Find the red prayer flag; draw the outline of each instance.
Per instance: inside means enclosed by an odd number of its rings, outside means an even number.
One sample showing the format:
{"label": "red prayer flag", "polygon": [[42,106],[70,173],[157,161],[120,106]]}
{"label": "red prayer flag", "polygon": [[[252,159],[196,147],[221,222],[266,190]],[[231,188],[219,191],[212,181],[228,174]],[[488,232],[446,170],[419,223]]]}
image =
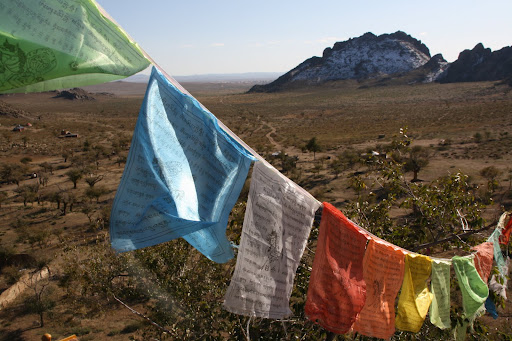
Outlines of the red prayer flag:
{"label": "red prayer flag", "polygon": [[363,275],[363,259],[368,238],[367,234],[358,227],[333,206],[328,203],[324,203],[317,247],[309,284],[305,312],[309,319],[317,323],[327,330],[339,334],[347,333],[351,328],[357,316],[364,306],[366,297],[366,286]]}
{"label": "red prayer flag", "polygon": [[485,242],[473,247],[472,250],[478,251],[476,252],[474,261],[476,270],[484,282],[487,283],[492,268],[494,251],[494,246],[492,242]]}
{"label": "red prayer flag", "polygon": [[504,229],[503,228],[502,234],[499,239],[500,243],[503,244],[507,245],[509,242],[510,235],[512,231],[512,215],[508,222]]}

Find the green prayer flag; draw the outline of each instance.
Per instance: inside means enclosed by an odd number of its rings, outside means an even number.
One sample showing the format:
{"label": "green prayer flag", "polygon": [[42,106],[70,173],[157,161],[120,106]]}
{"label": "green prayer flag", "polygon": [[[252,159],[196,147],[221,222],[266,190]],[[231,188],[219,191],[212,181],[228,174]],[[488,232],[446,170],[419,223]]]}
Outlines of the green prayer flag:
{"label": "green prayer flag", "polygon": [[430,308],[429,314],[431,323],[441,329],[446,329],[451,327],[450,312],[450,273],[451,261],[439,260],[434,259],[432,264],[431,283],[431,291],[433,295],[433,299]]}
{"label": "green prayer flag", "polygon": [[456,256],[452,257],[452,262],[462,295],[464,318],[470,322],[463,321],[462,325],[458,325],[456,329],[455,334],[457,340],[463,340],[465,336],[468,325],[471,325],[478,313],[484,311],[484,304],[489,294],[488,287],[476,270],[474,262],[474,255],[462,257]]}
{"label": "green prayer flag", "polygon": [[142,51],[127,35],[123,30],[102,14],[99,8],[93,0],[48,0],[42,1],[20,0],[1,0],[0,5],[0,92],[35,92],[90,85],[120,79],[134,74],[148,67],[149,63]]}
{"label": "green prayer flag", "polygon": [[476,314],[480,311],[489,294],[489,291],[487,286],[478,273],[474,264],[473,256],[468,256],[462,257],[458,256],[454,256],[452,260],[456,276],[458,280],[462,295],[463,305],[463,309],[465,317],[472,320]]}

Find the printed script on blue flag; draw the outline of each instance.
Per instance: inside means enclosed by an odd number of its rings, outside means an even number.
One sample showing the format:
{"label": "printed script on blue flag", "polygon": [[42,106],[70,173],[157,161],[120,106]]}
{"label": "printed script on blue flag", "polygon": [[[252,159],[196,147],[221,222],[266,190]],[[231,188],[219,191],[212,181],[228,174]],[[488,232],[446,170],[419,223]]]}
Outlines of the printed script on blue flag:
{"label": "printed script on blue flag", "polygon": [[114,200],[111,216],[110,233],[112,248],[122,252],[154,245],[181,237],[210,259],[221,264],[233,257],[232,247],[226,237],[226,230],[229,214],[237,200],[251,164],[254,159],[246,150],[220,128],[216,118],[191,96],[183,94],[157,70],[153,68],[136,126],[124,172]]}

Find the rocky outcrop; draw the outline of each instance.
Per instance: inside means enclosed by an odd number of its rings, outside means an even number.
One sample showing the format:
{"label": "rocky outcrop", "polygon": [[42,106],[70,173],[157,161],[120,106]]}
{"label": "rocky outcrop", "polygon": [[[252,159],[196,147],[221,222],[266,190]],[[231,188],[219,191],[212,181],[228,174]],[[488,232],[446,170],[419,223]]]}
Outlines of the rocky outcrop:
{"label": "rocky outcrop", "polygon": [[465,50],[459,54],[458,59],[452,63],[439,80],[444,83],[463,82],[486,81],[491,81],[502,80],[512,76],[512,47],[505,47],[497,51],[492,52],[490,48],[484,48],[483,44],[479,43],[471,50]]}
{"label": "rocky outcrop", "polygon": [[420,41],[403,32],[399,31],[392,34],[385,34],[378,36],[371,33],[367,33],[360,37],[341,42],[335,43],[333,47],[325,49],[322,57],[313,57],[305,61],[273,82],[265,85],[258,85],[251,88],[250,92],[271,92],[306,84],[311,84],[344,79],[359,79],[376,78],[391,74],[408,72],[425,64],[431,59],[428,48]]}
{"label": "rocky outcrop", "polygon": [[75,88],[68,90],[58,91],[56,96],[53,97],[56,98],[64,98],[70,100],[95,100],[95,99],[91,94],[84,90],[80,88]]}
{"label": "rocky outcrop", "polygon": [[437,54],[431,58],[427,63],[417,69],[418,73],[422,74],[422,79],[417,80],[424,83],[429,83],[438,80],[440,76],[444,74],[450,65],[443,57],[442,54]]}

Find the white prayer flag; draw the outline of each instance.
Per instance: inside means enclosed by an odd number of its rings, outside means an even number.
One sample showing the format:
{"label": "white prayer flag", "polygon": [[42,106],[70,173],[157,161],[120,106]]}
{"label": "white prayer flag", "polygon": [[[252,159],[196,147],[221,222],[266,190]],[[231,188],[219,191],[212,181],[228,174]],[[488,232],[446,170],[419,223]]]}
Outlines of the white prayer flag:
{"label": "white prayer flag", "polygon": [[292,291],[295,274],[307,242],[316,210],[321,204],[310,196],[306,196],[296,184],[262,162],[257,162],[254,167],[241,238],[241,243],[234,273],[225,297],[224,307],[228,311],[242,315],[278,319],[286,317],[292,313],[289,307],[289,300]]}

